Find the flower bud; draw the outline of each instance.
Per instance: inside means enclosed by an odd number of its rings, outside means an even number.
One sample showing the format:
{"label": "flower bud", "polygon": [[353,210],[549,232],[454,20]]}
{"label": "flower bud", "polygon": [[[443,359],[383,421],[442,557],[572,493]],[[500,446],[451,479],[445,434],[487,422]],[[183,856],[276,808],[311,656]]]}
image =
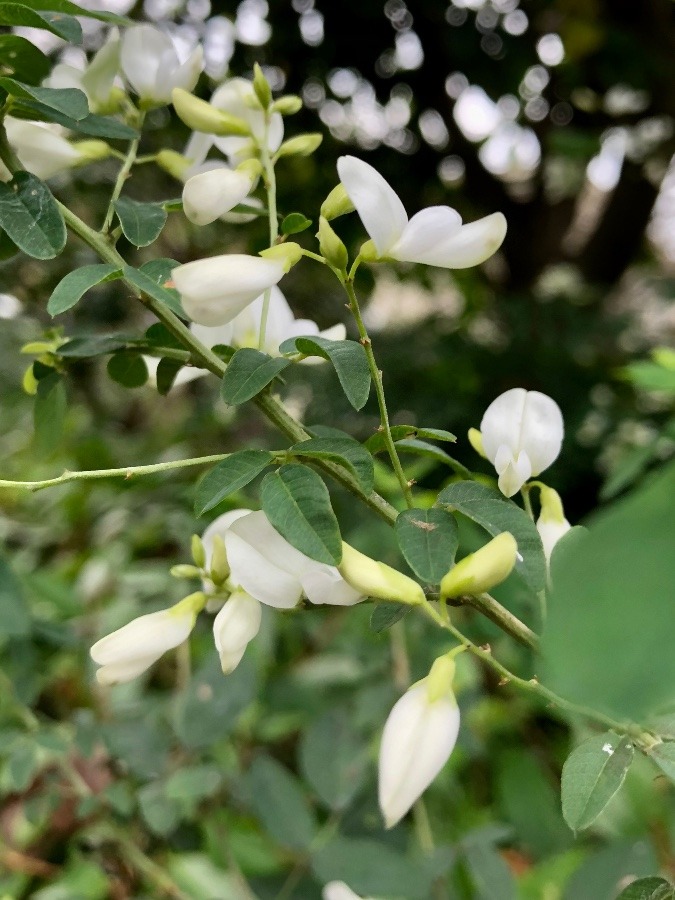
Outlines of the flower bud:
{"label": "flower bud", "polygon": [[206,563],[206,554],[204,546],[201,539],[198,534],[193,534],[191,540],[191,554],[195,565],[201,569],[203,569]]}
{"label": "flower bud", "polygon": [[163,149],[156,155],[155,160],[159,167],[178,180],[182,181],[185,174],[193,165],[191,161],[181,154],[173,150]]}
{"label": "flower bud", "polygon": [[550,561],[551,555],[556,544],[565,533],[572,527],[565,517],[561,498],[555,490],[542,484],[540,488],[540,498],[541,506],[539,518],[537,519],[536,526],[541,539],[547,561]]}
{"label": "flower bud", "polygon": [[264,110],[268,109],[272,101],[272,94],[271,87],[259,64],[256,62],[254,65],[253,87],[255,94]]}
{"label": "flower bud", "polygon": [[483,458],[487,458],[483,447],[482,434],[478,429],[470,428],[468,431],[468,439],[473,449]]}
{"label": "flower bud", "polygon": [[203,100],[180,88],[175,88],[172,92],[172,101],[176,112],[180,119],[194,131],[203,132],[220,136],[250,136],[250,127],[245,120],[222,111]]}
{"label": "flower bud", "polygon": [[107,158],[111,154],[111,149],[105,141],[99,140],[83,140],[85,141],[73,142],[73,146],[80,156],[81,164],[86,164],[86,163]]}
{"label": "flower bud", "polygon": [[383,563],[372,559],[343,542],[342,560],[337,569],[346,582],[362,594],[373,598],[413,605],[423,603],[425,599],[423,591],[419,584],[407,576]]}
{"label": "flower bud", "polygon": [[321,253],[328,262],[340,271],[345,271],[348,263],[348,256],[346,248],[344,244],[332,228],[326,218],[320,215],[319,224],[319,230],[317,234],[319,241]]}
{"label": "flower bud", "polygon": [[230,569],[227,558],[224,540],[220,534],[214,534],[211,548],[210,577],[215,586],[220,586],[225,582],[230,573]]}
{"label": "flower bud", "polygon": [[339,183],[329,194],[323,202],[321,207],[320,214],[328,221],[348,213],[352,212],[355,208],[342,183]]}
{"label": "flower bud", "polygon": [[454,566],[441,580],[440,593],[442,598],[455,598],[464,594],[477,595],[484,593],[505,580],[511,572],[515,564],[517,556],[517,544],[513,536],[508,532],[503,532],[477,551],[467,556]]}
{"label": "flower bud", "polygon": [[293,266],[297,264],[302,257],[302,249],[299,244],[292,242],[284,242],[259,252],[259,256],[265,259],[277,261],[284,267],[284,272],[287,273]]}
{"label": "flower bud", "polygon": [[170,573],[172,577],[183,579],[188,579],[202,576],[201,575],[201,569],[195,566],[187,564],[178,564],[170,568]]}
{"label": "flower bud", "polygon": [[260,602],[242,590],[237,590],[230,597],[215,618],[213,627],[214,639],[220,658],[223,674],[230,674],[240,662],[248,644],[257,634],[261,625],[262,611]]}
{"label": "flower bud", "polygon": [[310,133],[300,135],[283,142],[276,154],[277,158],[295,155],[303,156],[309,156],[319,147],[324,137],[318,133]]}
{"label": "flower bud", "polygon": [[253,180],[245,173],[224,168],[217,168],[194,175],[185,182],[182,194],[183,210],[187,218],[193,223],[200,226],[209,224],[230,211],[247,197],[253,186]]}
{"label": "flower bud", "polygon": [[284,116],[292,115],[300,111],[303,105],[302,99],[296,95],[284,95],[272,104],[272,112],[277,112]]}
{"label": "flower bud", "polygon": [[33,363],[31,363],[25,371],[22,380],[22,387],[25,393],[31,396],[36,395],[38,387],[38,382],[34,374]]}
{"label": "flower bud", "polygon": [[390,828],[399,822],[438,774],[448,759],[455,745],[459,729],[460,715],[452,690],[454,663],[447,655],[436,660],[428,676],[410,688],[395,704],[385,724],[380,750],[378,772],[378,787],[379,801],[386,827]]}

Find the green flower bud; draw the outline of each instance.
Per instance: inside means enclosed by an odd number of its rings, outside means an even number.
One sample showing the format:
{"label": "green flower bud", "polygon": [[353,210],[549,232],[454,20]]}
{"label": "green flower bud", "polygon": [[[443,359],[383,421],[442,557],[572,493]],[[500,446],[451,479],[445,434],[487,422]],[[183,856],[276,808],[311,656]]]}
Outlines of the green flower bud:
{"label": "green flower bud", "polygon": [[359,251],[359,255],[365,262],[373,262],[378,261],[380,257],[376,247],[372,240],[367,240],[361,247]]}
{"label": "green flower bud", "polygon": [[184,579],[199,577],[201,577],[201,569],[195,566],[187,564],[179,564],[174,566],[169,570],[172,577]]}
{"label": "green flower bud", "polygon": [[210,577],[215,586],[220,586],[225,582],[230,573],[230,568],[227,559],[225,545],[223,539],[220,535],[216,534],[213,538],[210,569]]}
{"label": "green flower bud", "polygon": [[319,230],[317,234],[319,240],[321,253],[328,262],[340,271],[345,271],[348,263],[348,255],[345,245],[334,231],[327,220],[322,215],[319,220]]}
{"label": "green flower bud", "polygon": [[242,119],[228,114],[220,110],[190,93],[180,88],[175,88],[172,92],[172,99],[175,111],[181,120],[195,131],[222,136],[234,135],[241,136],[250,136],[250,126]]}
{"label": "green flower bud", "polygon": [[291,242],[285,242],[259,252],[259,256],[268,259],[279,260],[283,265],[286,273],[302,258],[302,248],[297,243]]}
{"label": "green flower bud", "polygon": [[271,87],[262,70],[257,61],[254,65],[254,70],[253,87],[256,95],[261,105],[264,110],[268,109],[272,101],[272,94]]}
{"label": "green flower bud", "polygon": [[443,598],[455,598],[464,594],[479,595],[504,581],[513,569],[517,556],[517,544],[513,536],[508,532],[503,532],[477,551],[461,560],[442,579],[439,592]]}
{"label": "green flower bud", "polygon": [[86,140],[73,143],[73,146],[81,157],[80,164],[84,164],[106,158],[110,155],[111,149],[105,141],[99,140]]}
{"label": "green flower bud", "polygon": [[204,609],[207,601],[206,595],[202,592],[198,591],[187,596],[166,611],[172,616],[176,616],[180,617],[189,612],[195,616]]}
{"label": "green flower bud", "polygon": [[300,135],[283,142],[276,154],[278,158],[295,155],[304,156],[309,156],[317,149],[323,140],[323,136],[318,133],[309,133]]}
{"label": "green flower bud", "polygon": [[355,208],[346,191],[343,185],[340,182],[329,194],[322,204],[320,212],[323,217],[328,221],[348,213],[352,212]]}
{"label": "green flower bud", "polygon": [[198,534],[193,534],[191,540],[191,552],[193,560],[196,566],[203,570],[206,563],[206,553],[201,539]]}
{"label": "green flower bud", "polygon": [[424,593],[419,584],[407,576],[383,563],[372,559],[343,542],[342,546],[343,550],[342,560],[338,569],[345,581],[361,593],[374,598],[413,605],[422,604],[425,600]]}
{"label": "green flower bud", "polygon": [[444,697],[452,696],[452,684],[455,676],[456,666],[453,657],[449,654],[445,654],[436,659],[433,664],[428,675],[424,680],[426,684],[428,701],[432,703]]}
{"label": "green flower bud", "polygon": [[468,440],[475,451],[483,458],[487,458],[483,446],[482,434],[478,429],[470,428],[468,432]]}
{"label": "green flower bud", "polygon": [[156,156],[155,161],[159,167],[177,179],[182,181],[185,173],[192,165],[191,161],[181,154],[173,150],[163,149]]}
{"label": "green flower bud", "polygon": [[272,104],[272,112],[277,112],[284,116],[292,115],[300,111],[303,105],[302,99],[296,95],[284,95]]}

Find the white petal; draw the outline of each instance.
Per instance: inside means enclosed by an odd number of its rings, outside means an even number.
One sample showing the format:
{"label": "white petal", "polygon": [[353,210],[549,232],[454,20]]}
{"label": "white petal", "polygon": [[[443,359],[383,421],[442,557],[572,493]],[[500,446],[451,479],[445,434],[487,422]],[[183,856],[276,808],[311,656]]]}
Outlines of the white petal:
{"label": "white petal", "polygon": [[[291,310],[285,297],[279,288],[275,286],[271,288],[267,319],[264,351],[271,355],[278,355],[279,345],[288,337],[292,336],[295,321]],[[264,302],[264,295],[260,295],[232,321],[233,333],[232,341],[238,347],[258,347],[259,334]]]}
{"label": "white petal", "polygon": [[131,662],[144,658],[157,658],[167,650],[175,648],[186,640],[190,633],[194,624],[194,614],[189,612],[178,612],[173,609],[165,609],[141,616],[95,643],[90,651],[91,658],[100,665],[111,665]]}
{"label": "white petal", "polygon": [[52,125],[22,120],[6,117],[5,124],[9,141],[25,169],[40,177],[45,179],[79,163],[81,158],[77,150],[61,133],[62,129]]}
{"label": "white petal", "polygon": [[142,99],[154,99],[157,88],[157,76],[162,57],[169,49],[175,53],[171,39],[160,30],[151,25],[138,25],[127,29],[122,40],[120,63],[123,74],[129,84]]}
{"label": "white petal", "polygon": [[209,169],[213,168],[215,162],[215,167],[225,167],[226,163],[214,160],[205,163],[209,151],[213,145],[213,136],[199,132],[194,132],[188,141],[183,152],[184,157],[193,163],[192,167],[187,171],[183,177],[187,178],[201,170],[198,168],[205,164]]}
{"label": "white petal", "polygon": [[520,441],[521,428],[527,393],[523,388],[513,388],[497,397],[488,407],[482,419],[480,428],[485,456],[495,465],[497,451],[503,444],[507,447],[514,459],[521,450]]}
{"label": "white petal", "polygon": [[173,72],[170,81],[168,95],[168,99],[170,102],[171,93],[171,89],[178,88],[191,92],[196,85],[204,65],[203,52],[201,45],[197,45],[186,61],[181,65],[176,67]]}
{"label": "white petal", "polygon": [[252,187],[252,180],[242,173],[219,167],[192,176],[185,184],[182,195],[184,212],[187,218],[195,224],[200,226],[209,224],[232,209],[246,198]]}
{"label": "white petal", "polygon": [[459,729],[459,711],[454,698],[442,698],[429,704],[427,686],[424,681],[409,689],[394,706],[385,724],[380,751],[378,788],[380,805],[388,828],[396,824],[407,812],[441,770],[455,745]]}
{"label": "white petal", "polygon": [[239,519],[251,513],[250,509],[234,509],[222,514],[210,523],[201,536],[206,558],[205,568],[208,570],[210,566],[214,538],[217,534],[224,540],[226,534],[232,524]]}
{"label": "white petal", "polygon": [[556,544],[571,527],[570,523],[565,518],[562,522],[550,521],[542,521],[541,518],[537,521],[536,526],[542,542],[546,559],[550,561],[551,555]]}
{"label": "white petal", "polygon": [[502,213],[495,213],[469,224],[462,225],[460,229],[423,253],[421,258],[415,260],[430,265],[453,269],[468,268],[482,263],[495,253],[503,242],[507,228],[506,220]]}
{"label": "white petal", "polygon": [[510,454],[505,445],[502,445],[495,461],[495,466],[499,475],[498,484],[500,491],[509,498],[519,491],[532,475],[532,467],[527,452],[522,450],[515,459]]}
{"label": "white petal", "polygon": [[154,655],[147,657],[139,657],[135,659],[106,665],[103,666],[96,671],[96,678],[99,684],[104,685],[109,685],[128,682],[139,676],[153,665],[160,656]]}
{"label": "white petal", "polygon": [[361,160],[351,156],[345,156],[338,159],[337,166],[340,179],[365,228],[381,256],[387,255],[389,251],[401,238],[408,223],[408,218],[401,200],[390,185],[373,167]]}
{"label": "white petal", "polygon": [[360,896],[350,889],[346,883],[341,881],[332,881],[325,885],[322,892],[322,900],[361,900]]}
{"label": "white petal", "polygon": [[236,667],[243,656],[247,645],[258,633],[260,626],[262,614],[261,603],[243,591],[235,591],[222,608],[214,620],[213,629],[215,644],[221,659],[221,663],[224,673],[229,674]]}
{"label": "white petal", "polygon": [[330,340],[340,341],[346,339],[346,327],[342,322],[337,324],[319,332],[320,336]]}
{"label": "white petal", "polygon": [[535,477],[550,466],[558,456],[561,450],[564,433],[563,417],[560,408],[554,400],[545,394],[535,391],[528,391],[523,412],[521,447],[527,451],[532,465],[532,473]]}
{"label": "white petal", "polygon": [[276,531],[262,511],[252,513],[232,526],[231,530],[255,547],[259,548],[264,557],[275,566],[299,579],[310,568],[318,564],[295,548]]}
{"label": "white petal", "polygon": [[109,101],[111,92],[120,67],[120,61],[121,43],[118,30],[114,27],[109,33],[105,42],[92,59],[82,77],[82,87],[93,103],[94,111],[100,106],[104,106]]}
{"label": "white petal", "polygon": [[302,597],[302,587],[298,579],[272,563],[259,551],[231,530],[227,533],[225,540],[227,556],[231,569],[230,580],[261,602],[273,607],[286,609],[295,607]]}
{"label": "white petal", "polygon": [[[460,230],[462,223],[461,217],[457,211],[447,206],[437,206],[424,209],[412,217],[406,226],[401,237],[388,253],[394,258],[403,261],[427,263],[429,259],[433,259],[439,245],[445,242]],[[436,265],[435,261],[427,264]]]}
{"label": "white petal", "polygon": [[84,71],[73,66],[62,63],[58,63],[52,70],[49,76],[43,82],[44,86],[53,89],[64,89],[71,88],[83,90],[82,82],[84,75]]}
{"label": "white petal", "polygon": [[230,321],[261,293],[279,281],[284,274],[284,268],[279,261],[239,254],[231,254],[194,261],[173,269],[172,278],[181,296],[184,308],[191,319],[199,324],[210,326],[222,325]]}
{"label": "white petal", "polygon": [[304,592],[311,603],[344,606],[351,606],[365,599],[365,595],[361,594],[343,579],[337,568],[320,563],[316,563],[313,567],[307,570],[302,576],[301,581]]}

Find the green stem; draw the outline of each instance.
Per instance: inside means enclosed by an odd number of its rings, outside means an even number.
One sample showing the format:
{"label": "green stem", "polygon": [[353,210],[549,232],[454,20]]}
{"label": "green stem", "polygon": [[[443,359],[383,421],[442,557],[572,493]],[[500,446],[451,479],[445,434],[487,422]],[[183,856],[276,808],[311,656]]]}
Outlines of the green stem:
{"label": "green stem", "polygon": [[[276,178],[274,164],[269,152],[269,130],[271,115],[269,108],[265,113],[265,124],[262,144],[260,148],[263,168],[263,178],[266,190],[269,226],[269,248],[274,247],[279,237],[276,192]],[[271,294],[271,287],[264,292],[258,344],[260,350],[264,349]]]}
{"label": "green stem", "polygon": [[534,521],[534,515],[530,495],[529,496],[530,485],[526,484],[521,488],[521,494],[523,498],[524,509],[530,518]]}
{"label": "green stem", "polygon": [[404,472],[392,436],[384,391],[381,371],[377,365],[368,332],[362,317],[352,280],[348,278],[343,283],[348,296],[350,309],[356,322],[360,337],[360,341],[365,350],[371,375],[375,388],[381,420],[381,428],[392,465],[402,491],[407,506],[412,509],[414,505],[411,489]]}
{"label": "green stem", "polygon": [[139,136],[131,141],[123,164],[120,169],[116,180],[113,189],[103,225],[101,230],[104,235],[108,232],[115,212],[114,206],[121,194],[124,185],[136,160],[140,141],[140,136],[145,116],[145,112],[139,112],[136,125],[139,132]]}
{"label": "green stem", "polygon": [[219,462],[232,454],[216,454],[213,455],[146,465],[74,472],[66,471],[59,476],[49,479],[34,481],[22,481],[0,480],[0,488],[12,488],[26,490],[32,492],[70,482],[120,477],[129,479],[135,476],[153,474],[170,470]]}
{"label": "green stem", "polygon": [[467,595],[460,598],[461,604],[465,606],[469,606],[477,610],[521,643],[535,650],[539,649],[539,637],[527,626],[489,594],[484,593],[476,596]]}

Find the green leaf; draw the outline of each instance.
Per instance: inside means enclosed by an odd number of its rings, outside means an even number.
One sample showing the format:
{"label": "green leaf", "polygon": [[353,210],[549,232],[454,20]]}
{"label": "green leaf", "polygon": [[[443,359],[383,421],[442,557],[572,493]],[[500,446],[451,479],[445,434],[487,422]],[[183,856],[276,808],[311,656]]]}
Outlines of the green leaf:
{"label": "green leaf", "polygon": [[195,504],[195,515],[200,516],[215,507],[224,499],[247,485],[268,466],[275,460],[272,454],[262,450],[245,450],[233,454],[206,473],[197,485]]}
{"label": "green leaf", "polygon": [[304,214],[298,212],[294,212],[287,215],[283,220],[281,224],[281,233],[284,235],[290,235],[300,233],[309,228],[312,224],[312,220],[307,218]]}
{"label": "green leaf", "polygon": [[58,255],[64,248],[67,236],[65,224],[54,198],[46,184],[35,176],[27,172],[17,172],[9,183],[0,183],[0,226],[23,252],[36,259],[51,259]]}
{"label": "green leaf", "polygon": [[47,56],[32,43],[25,38],[12,34],[1,34],[0,39],[0,56],[3,72],[8,75],[13,76],[29,84],[38,84],[48,75],[51,68],[51,62]]}
{"label": "green leaf", "polygon": [[459,512],[478,524],[494,536],[504,531],[511,532],[518,545],[518,550],[523,559],[516,562],[516,570],[535,593],[544,589],[546,582],[546,563],[540,538],[534,523],[524,511],[507,499],[497,490],[475,482],[467,481],[450,485],[439,494],[437,504]]}
{"label": "green leaf", "polygon": [[329,565],[339,565],[342,555],[341,537],[337,520],[331,506],[328,490],[318,474],[303,465],[290,464],[282,466],[277,472],[267,474],[262,482],[261,491],[262,507],[271,523],[292,545],[311,558]]}
{"label": "green leaf", "polygon": [[430,428],[421,427],[417,429],[417,437],[444,442],[456,443],[457,439],[456,435],[444,429]]}
{"label": "green leaf", "polygon": [[41,379],[38,383],[37,393],[35,398],[34,415],[35,441],[40,452],[49,453],[54,450],[60,439],[67,408],[67,400],[63,377],[55,372]]}
{"label": "green leaf", "polygon": [[58,348],[58,355],[66,358],[88,358],[102,355],[106,355],[126,347],[129,342],[134,340],[133,336],[119,334],[121,335],[92,335],[85,337],[74,338]]}
{"label": "green leaf", "polygon": [[409,605],[392,602],[382,602],[375,605],[370,618],[370,628],[374,633],[379,633],[389,628],[409,613],[411,608]]}
{"label": "green leaf", "polygon": [[145,247],[154,242],[160,234],[166,222],[167,214],[162,205],[158,203],[147,203],[139,202],[127,197],[121,197],[113,204],[125,237],[136,247]]}
{"label": "green leaf", "polygon": [[618,895],[617,900],[675,900],[675,888],[668,882],[664,879],[656,876],[635,880]]}
{"label": "green leaf", "polygon": [[128,280],[144,293],[161,303],[165,305],[178,316],[183,319],[188,319],[181,305],[178,292],[171,288],[162,287],[151,274],[143,268],[139,269],[135,269],[129,266],[124,266],[124,277]]}
{"label": "green leaf", "polygon": [[478,842],[470,845],[467,849],[465,855],[466,864],[473,886],[472,898],[476,900],[515,900],[517,893],[516,884],[508,865],[495,847],[485,842]]}
{"label": "green leaf", "polygon": [[12,117],[56,123],[76,133],[107,140],[117,139],[122,140],[131,140],[138,137],[138,132],[114,118],[96,115],[91,113],[80,120],[73,119],[42,103],[31,100],[16,100],[12,106]]}
{"label": "green leaf", "polygon": [[265,353],[252,348],[243,348],[236,351],[229,363],[222,380],[221,393],[224,401],[230,405],[238,405],[247,401],[255,396],[273,381],[275,377],[289,365],[289,360],[278,357],[274,358]]}
{"label": "green leaf", "polygon": [[2,2],[0,6],[0,25],[31,27],[49,31],[70,44],[80,44],[82,40],[82,29],[78,21],[72,16],[50,11],[39,11],[23,4],[11,2]]}
{"label": "green leaf", "polygon": [[[456,436],[444,429],[424,428],[411,425],[394,425],[390,430],[394,442],[399,442],[408,438],[424,438],[446,442],[456,442]],[[384,432],[379,428],[366,442],[366,446],[373,455],[386,451],[386,446]],[[456,465],[460,464],[453,460]]]}
{"label": "green leaf", "polygon": [[406,438],[397,442],[397,448],[399,452],[406,452],[430,458],[448,466],[458,474],[465,478],[470,478],[471,474],[469,470],[461,463],[452,457],[443,450],[425,441],[414,438]]}
{"label": "green leaf", "polygon": [[633,759],[634,751],[633,745],[627,737],[618,735],[611,731],[601,735],[595,735],[577,747],[565,762],[562,773],[561,789],[562,809],[565,820],[573,832],[583,830],[592,824],[622,785]]}
{"label": "green leaf", "polygon": [[140,788],[137,796],[141,814],[151,832],[162,837],[168,836],[177,826],[180,820],[180,809],[179,804],[166,795],[164,783],[158,782],[153,782]]}
{"label": "green leaf", "polygon": [[317,825],[299,781],[277,761],[267,756],[259,755],[254,760],[246,777],[253,807],[263,826],[273,838],[286,847],[296,850],[307,850],[314,839],[317,829]]}
{"label": "green leaf", "polygon": [[668,778],[675,783],[675,742],[665,742],[654,747],[649,753],[650,756]]}
{"label": "green leaf", "polygon": [[349,340],[334,341],[318,336],[305,337],[301,336],[284,341],[279,348],[282,353],[299,352],[307,356],[318,356],[330,361],[334,367],[344,392],[352,406],[359,411],[365,405],[370,391],[371,377],[365,350],[359,342]]}
{"label": "green leaf", "polygon": [[110,23],[125,26],[130,26],[137,23],[124,16],[109,12],[97,10],[91,10],[83,7],[68,0],[26,0],[25,5],[35,10],[63,13],[73,16],[81,16],[91,18]]}
{"label": "green leaf", "polygon": [[368,748],[355,731],[349,710],[342,708],[329,710],[319,718],[314,720],[303,733],[300,746],[300,766],[303,775],[324,803],[334,811],[346,809],[364,784],[367,770]]}
{"label": "green leaf", "polygon": [[435,508],[426,510],[416,509],[408,509],[398,515],[395,525],[396,535],[401,552],[411,568],[420,579],[428,584],[438,584],[453,565],[459,542],[458,526],[454,517],[444,509]]}
{"label": "green leaf", "polygon": [[178,373],[183,366],[181,362],[168,357],[164,357],[159,360],[156,373],[156,382],[158,393],[164,396],[169,392],[173,384]]}
{"label": "green leaf", "polygon": [[19,638],[27,636],[31,630],[31,623],[29,610],[25,600],[20,582],[5,559],[0,555],[0,638]]}
{"label": "green leaf", "polygon": [[562,566],[553,554],[552,587],[546,624],[542,636],[542,682],[570,701],[590,706],[620,720],[643,721],[675,701],[675,655],[666,649],[675,646],[675,618],[671,602],[675,592],[675,518],[672,499],[675,495],[675,462],[670,462],[644,481],[643,486],[617,500],[587,522],[589,532],[565,553]]}
{"label": "green leaf", "polygon": [[67,274],[56,287],[49,299],[46,310],[53,316],[59,315],[76,305],[85,293],[94,286],[114,280],[122,276],[122,270],[110,264],[94,264],[79,268]]}
{"label": "green leaf", "polygon": [[148,371],[144,358],[138,353],[125,350],[114,354],[107,363],[107,370],[110,378],[122,386],[129,388],[135,388],[144,385],[148,379]]}
{"label": "green leaf", "polygon": [[369,492],[373,490],[374,484],[374,466],[372,457],[365,448],[357,441],[350,438],[318,437],[298,443],[289,448],[288,452],[293,455],[313,459],[328,459],[348,469],[359,481],[365,491]]}
{"label": "green leaf", "polygon": [[622,371],[623,377],[642,389],[652,391],[662,391],[670,393],[675,392],[675,371],[650,361],[637,361],[625,367]]}
{"label": "green leaf", "polygon": [[0,87],[13,97],[32,100],[36,101],[52,109],[77,121],[86,117],[90,113],[87,97],[82,90],[74,88],[56,88],[36,87],[8,77],[0,77]]}

